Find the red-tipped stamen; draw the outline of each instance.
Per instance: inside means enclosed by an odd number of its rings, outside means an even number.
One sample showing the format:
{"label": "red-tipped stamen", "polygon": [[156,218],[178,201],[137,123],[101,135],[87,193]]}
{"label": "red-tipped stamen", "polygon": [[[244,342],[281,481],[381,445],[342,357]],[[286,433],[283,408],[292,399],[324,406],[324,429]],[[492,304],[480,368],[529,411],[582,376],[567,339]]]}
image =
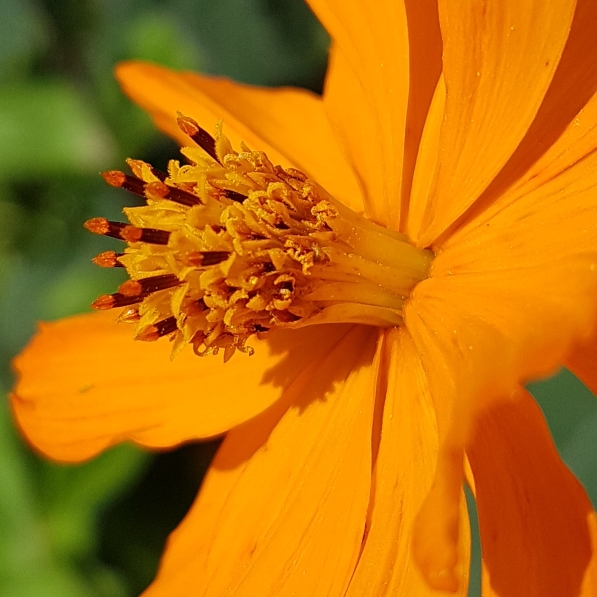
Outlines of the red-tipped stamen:
{"label": "red-tipped stamen", "polygon": [[83,226],[93,233],[107,236],[122,240],[120,233],[120,231],[129,224],[118,222],[110,221],[104,218],[98,217],[86,221]]}
{"label": "red-tipped stamen", "polygon": [[118,289],[119,293],[129,297],[136,296],[143,294],[147,294],[174,287],[180,284],[178,277],[172,274],[165,274],[136,280],[129,280],[120,285]]}
{"label": "red-tipped stamen", "polygon": [[196,205],[201,204],[201,200],[198,196],[184,190],[169,186],[161,182],[157,182],[157,181],[146,185],[145,193],[148,198],[156,200],[157,199],[167,199],[182,205],[191,207]]}
{"label": "red-tipped stamen", "polygon": [[202,251],[204,252],[195,251],[189,253],[186,257],[186,262],[190,265],[197,267],[204,267],[216,265],[224,261],[230,257],[230,253],[225,251]]}
{"label": "red-tipped stamen", "polygon": [[92,308],[98,310],[106,310],[135,304],[144,299],[144,295],[128,296],[121,293],[116,293],[112,294],[104,294],[97,298],[91,305]]}
{"label": "red-tipped stamen", "polygon": [[142,197],[145,197],[145,182],[142,180],[136,177],[128,175],[120,171],[113,170],[102,173],[102,176],[109,185],[118,188],[122,188],[132,193]]}
{"label": "red-tipped stamen", "polygon": [[219,162],[218,155],[217,157],[215,139],[194,120],[179,113],[177,119],[177,123],[180,129],[201,147],[210,157]]}
{"label": "red-tipped stamen", "polygon": [[177,331],[177,322],[175,317],[170,317],[147,327],[139,332],[136,336],[136,340],[149,341],[155,341],[162,337]]}
{"label": "red-tipped stamen", "polygon": [[163,245],[167,245],[170,237],[170,232],[152,228],[142,228],[130,225],[123,228],[120,232],[120,238],[129,242],[144,242],[150,244]]}
{"label": "red-tipped stamen", "polygon": [[126,175],[124,172],[116,170],[105,171],[101,174],[104,179],[106,183],[113,187],[118,188],[122,187],[126,180]]}

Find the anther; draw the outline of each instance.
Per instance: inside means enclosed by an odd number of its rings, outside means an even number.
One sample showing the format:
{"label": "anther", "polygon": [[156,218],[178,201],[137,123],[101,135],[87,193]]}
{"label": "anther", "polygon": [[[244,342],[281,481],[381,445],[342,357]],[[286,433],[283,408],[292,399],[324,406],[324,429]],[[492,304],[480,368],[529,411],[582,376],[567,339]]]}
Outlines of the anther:
{"label": "anther", "polygon": [[113,170],[102,173],[102,176],[109,185],[118,188],[122,188],[132,193],[142,197],[145,196],[144,190],[145,182],[139,178],[128,175],[120,171]]}
{"label": "anther", "polygon": [[188,206],[190,207],[202,203],[199,197],[186,191],[173,187],[167,185],[162,182],[156,182],[147,184],[145,190],[145,195],[151,199],[167,199],[182,205]]}
{"label": "anther", "polygon": [[176,275],[170,274],[161,275],[144,278],[137,280],[128,280],[119,286],[118,291],[125,296],[130,297],[144,295],[174,287],[180,284],[180,281]]}
{"label": "anther", "polygon": [[201,147],[210,157],[219,162],[215,147],[215,140],[209,133],[199,126],[197,122],[191,118],[183,115],[179,112],[177,119],[177,123],[180,129]]}
{"label": "anther", "polygon": [[143,295],[133,296],[127,296],[121,293],[115,293],[113,294],[104,294],[97,298],[91,305],[92,308],[98,310],[108,310],[114,308],[132,305],[142,301],[144,297]]}
{"label": "anther", "polygon": [[124,227],[128,226],[128,224],[110,221],[104,218],[98,217],[86,221],[84,224],[85,228],[93,233],[108,236],[114,238],[121,239],[120,232]]}
{"label": "anther", "polygon": [[126,223],[110,221],[104,218],[92,218],[84,223],[85,228],[96,234],[104,235],[129,242],[142,242],[161,245],[167,245],[169,240],[170,232],[162,230],[150,228],[141,228]]}
{"label": "anther", "polygon": [[186,257],[187,264],[197,267],[203,267],[216,265],[226,260],[230,255],[230,253],[225,251],[202,251],[204,252],[195,251],[189,253]]}
{"label": "anther", "polygon": [[114,251],[106,251],[99,254],[92,259],[92,262],[96,265],[103,268],[124,267],[123,264],[118,261],[119,257],[123,256],[123,253],[117,253]]}
{"label": "anther", "polygon": [[136,336],[136,340],[149,341],[155,341],[162,337],[172,333],[177,330],[177,323],[176,318],[172,316],[147,327],[139,332]]}
{"label": "anther", "polygon": [[170,232],[158,229],[150,228],[142,228],[130,225],[124,227],[120,232],[120,238],[129,242],[142,242],[150,244],[163,245],[167,245],[170,237]]}

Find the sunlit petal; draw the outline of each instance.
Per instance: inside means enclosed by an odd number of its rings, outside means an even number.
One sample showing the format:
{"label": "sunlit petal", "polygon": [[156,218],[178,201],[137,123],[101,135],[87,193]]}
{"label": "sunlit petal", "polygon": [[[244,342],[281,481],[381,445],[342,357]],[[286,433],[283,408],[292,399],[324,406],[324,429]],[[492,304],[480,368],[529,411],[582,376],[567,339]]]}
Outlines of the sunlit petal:
{"label": "sunlit petal", "polygon": [[[472,440],[467,449],[474,477],[484,564],[483,595],[492,596],[526,597],[533,595],[544,597],[578,597],[585,576],[594,576],[594,568],[587,574],[586,569],[591,559],[591,539],[587,522],[595,514],[585,491],[559,458],[540,410],[530,395],[521,389],[513,397],[490,408],[477,420]],[[587,578],[585,586],[588,591],[591,584],[593,591],[583,593],[591,596],[597,588],[592,578]]]}
{"label": "sunlit petal", "polygon": [[[420,359],[406,330],[402,328],[388,334],[387,375],[388,386],[381,429],[381,438],[374,471],[374,488],[367,527],[366,541],[346,597],[379,597],[394,595],[407,595],[411,597],[438,597],[446,593],[432,588],[424,579],[417,567],[413,565],[412,540],[414,521],[433,481],[438,455],[438,433],[435,412]],[[466,505],[463,498],[460,504],[459,560],[463,568],[460,572],[461,581],[456,595],[467,595],[468,573],[466,568],[469,557],[469,531]]]}
{"label": "sunlit petal", "polygon": [[225,133],[237,148],[243,140],[254,150],[264,151],[274,163],[299,168],[314,178],[331,193],[355,209],[362,208],[361,195],[355,177],[341,154],[327,119],[321,98],[305,90],[289,88],[270,89],[235,83],[227,79],[203,76],[190,72],[179,73],[150,63],[129,62],[118,65],[116,74],[124,90],[131,98],[152,115],[158,127],[184,145],[193,143],[176,125],[177,111],[192,117],[209,132],[213,132],[216,123],[223,118]]}
{"label": "sunlit petal", "polygon": [[21,377],[13,396],[13,409],[18,423],[29,440],[36,448],[56,459],[74,461],[89,458],[110,445],[127,440],[154,447],[168,447],[187,440],[217,435],[260,413],[281,397],[284,391],[311,362],[322,357],[347,330],[342,326],[325,326],[276,334],[267,342],[254,340],[255,354],[251,357],[241,354],[224,365],[222,358],[197,358],[190,349],[170,360],[171,345],[167,342],[147,343],[132,340],[130,326],[115,323],[112,312],[74,317],[44,326],[14,364]]}
{"label": "sunlit petal", "polygon": [[397,227],[400,218],[402,169],[409,88],[409,51],[406,12],[404,3],[387,0],[377,3],[375,11],[366,3],[335,0],[311,0],[310,5],[332,37],[336,47],[326,83],[324,99],[329,117],[343,144],[360,179],[367,196],[366,201],[369,216],[380,223]]}
{"label": "sunlit petal", "polygon": [[432,195],[417,198],[426,202],[421,221],[409,223],[409,231],[420,246],[429,245],[478,198],[510,157],[524,136],[535,116],[552,79],[568,36],[575,6],[575,0],[560,1],[556,6],[537,0],[521,3],[516,0],[506,0],[488,5],[469,0],[457,2],[446,0],[438,3],[444,48],[444,73],[446,84],[446,105],[435,172]]}
{"label": "sunlit petal", "polygon": [[379,363],[375,350],[377,332],[359,326],[288,390],[284,400],[286,413],[282,403],[230,433],[221,448],[205,481],[199,497],[186,520],[172,536],[157,579],[144,596],[151,597],[185,594],[191,589],[195,596],[219,596],[232,593],[237,596],[274,595],[279,596],[304,595],[315,596],[342,595],[349,581],[360,549],[370,491],[371,459],[371,426]]}
{"label": "sunlit petal", "polygon": [[597,46],[594,42],[594,32],[597,25],[597,13],[593,0],[579,0],[568,40],[552,82],[536,117],[521,143],[505,166],[466,216],[466,221],[472,220],[493,203],[504,206],[559,175],[593,151],[597,144],[597,67]]}

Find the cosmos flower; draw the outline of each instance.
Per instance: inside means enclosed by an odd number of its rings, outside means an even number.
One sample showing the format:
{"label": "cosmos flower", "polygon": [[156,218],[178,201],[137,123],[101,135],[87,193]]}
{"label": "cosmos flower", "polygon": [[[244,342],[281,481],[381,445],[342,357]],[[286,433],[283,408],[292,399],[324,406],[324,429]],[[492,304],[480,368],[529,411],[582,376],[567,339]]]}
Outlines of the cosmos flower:
{"label": "cosmos flower", "polygon": [[[311,6],[334,39],[323,98],[298,89],[262,89],[140,63],[121,64],[117,74],[125,91],[151,114],[160,128],[181,141],[187,165],[172,161],[166,174],[140,161],[129,161],[133,175],[109,171],[105,180],[146,198],[148,205],[127,210],[128,225],[94,218],[87,227],[128,242],[124,254],[104,253],[95,260],[101,265],[125,266],[131,279],[94,303],[102,312],[46,324],[15,363],[21,375],[12,401],[16,420],[31,443],[48,456],[63,461],[83,460],[120,441],[131,440],[150,448],[163,448],[228,432],[188,516],[171,536],[157,578],[145,595],[434,595],[446,590],[466,595],[470,532],[462,488],[465,478],[477,499],[483,555],[484,596],[588,596],[597,593],[595,513],[583,489],[559,459],[539,409],[521,384],[567,365],[596,390],[597,251],[597,48],[593,40],[597,17],[590,0],[408,1],[380,0],[373,11],[365,1],[311,0]],[[111,307],[124,307],[120,319],[136,325],[115,324]]]}

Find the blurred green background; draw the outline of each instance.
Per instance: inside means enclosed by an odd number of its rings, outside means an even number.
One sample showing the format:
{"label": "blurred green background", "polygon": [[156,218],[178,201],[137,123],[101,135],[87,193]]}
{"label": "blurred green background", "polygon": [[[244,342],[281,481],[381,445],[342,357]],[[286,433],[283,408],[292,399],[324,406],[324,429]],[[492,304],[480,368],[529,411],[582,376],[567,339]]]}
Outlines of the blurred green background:
{"label": "blurred green background", "polygon": [[[0,0],[0,391],[5,395],[12,383],[9,362],[33,333],[37,319],[50,320],[87,310],[91,300],[117,286],[121,272],[101,270],[89,263],[92,256],[108,248],[106,240],[87,233],[81,224],[97,214],[119,220],[121,208],[133,197],[106,186],[98,174],[103,170],[121,167],[126,156],[142,158],[163,169],[169,157],[176,157],[177,147],[154,130],[149,118],[122,96],[112,76],[113,65],[122,59],[148,59],[171,67],[227,75],[237,80],[273,86],[291,84],[320,91],[326,66],[327,36],[300,0]],[[123,445],[82,466],[61,466],[44,461],[33,455],[13,430],[4,400],[0,415],[0,592],[3,597],[133,597],[143,590],[152,579],[167,534],[177,525],[192,501],[206,467],[217,446],[213,443],[188,446],[155,456]],[[554,379],[531,386],[546,414],[562,455],[596,501],[597,493],[597,406],[591,393],[565,370]],[[477,547],[470,595],[479,595]]]}

